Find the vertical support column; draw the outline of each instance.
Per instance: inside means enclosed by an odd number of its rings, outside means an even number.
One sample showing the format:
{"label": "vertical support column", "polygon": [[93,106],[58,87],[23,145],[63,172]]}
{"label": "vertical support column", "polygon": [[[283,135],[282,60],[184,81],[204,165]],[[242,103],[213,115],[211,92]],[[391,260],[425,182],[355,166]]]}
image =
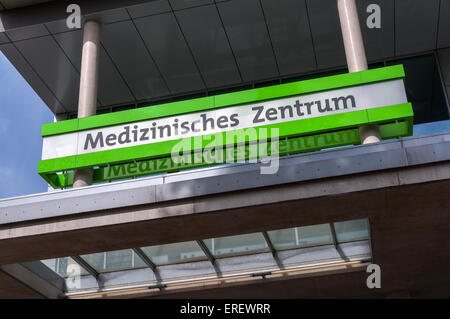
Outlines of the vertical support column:
{"label": "vertical support column", "polygon": [[[96,114],[98,78],[98,62],[100,51],[100,22],[93,20],[88,20],[84,22],[83,31],[83,36],[82,57],[80,77],[80,83],[78,107],[78,118],[88,117]],[[74,180],[73,187],[75,188],[87,186],[92,183],[92,176],[93,172],[91,168],[87,168],[74,171]]]}
{"label": "vertical support column", "polygon": [[[363,71],[368,69],[367,61],[361,31],[355,0],[337,0],[340,22],[348,67],[350,73],[355,72]],[[378,125],[367,125],[359,127],[360,139],[362,144],[366,144],[380,142],[381,138]]]}

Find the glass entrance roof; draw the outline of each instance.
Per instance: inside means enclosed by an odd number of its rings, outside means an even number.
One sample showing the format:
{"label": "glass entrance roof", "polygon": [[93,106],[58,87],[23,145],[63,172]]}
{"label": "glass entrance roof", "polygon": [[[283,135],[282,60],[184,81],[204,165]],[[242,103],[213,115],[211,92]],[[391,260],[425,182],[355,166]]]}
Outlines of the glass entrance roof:
{"label": "glass entrance roof", "polygon": [[136,282],[135,276],[141,282],[162,283],[199,275],[219,277],[241,273],[256,272],[267,269],[273,271],[292,268],[296,265],[303,265],[335,263],[341,261],[371,259],[369,227],[367,218],[333,223],[273,230],[265,232],[242,234],[230,236],[144,247],[43,260],[41,261],[60,276],[67,279],[74,276],[79,276],[82,282],[90,284],[73,289],[82,290],[88,287],[95,288],[95,281],[102,276],[107,281],[114,277],[121,277],[121,283]]}
{"label": "glass entrance roof", "polygon": [[187,242],[183,242],[170,244],[160,245],[155,246],[143,247],[142,250],[152,262],[156,265],[163,265],[183,262],[187,262],[203,260],[207,260],[208,258],[199,246],[195,241],[189,241]]}

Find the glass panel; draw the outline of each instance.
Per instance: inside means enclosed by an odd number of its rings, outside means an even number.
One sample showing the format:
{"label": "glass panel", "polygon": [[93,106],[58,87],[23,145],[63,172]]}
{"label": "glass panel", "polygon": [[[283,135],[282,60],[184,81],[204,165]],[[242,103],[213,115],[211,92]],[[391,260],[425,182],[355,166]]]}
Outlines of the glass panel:
{"label": "glass panel", "polygon": [[144,268],[148,267],[146,263],[133,251],[132,252],[132,262],[133,268]]}
{"label": "glass panel", "polygon": [[299,245],[302,247],[313,246],[318,245],[333,244],[332,238],[331,231],[329,224],[321,224],[319,225],[297,227],[299,238]]}
{"label": "glass panel", "polygon": [[100,271],[105,269],[105,252],[100,252],[102,253],[96,253],[87,255],[83,255],[81,256],[89,265],[95,269],[95,270]]}
{"label": "glass panel", "polygon": [[414,124],[418,124],[437,121],[445,120],[449,119],[449,113],[446,102],[442,82],[439,75],[437,63],[433,54],[404,58],[386,62],[388,65],[403,64],[406,76],[404,81],[408,100],[412,105],[414,113]]}
{"label": "glass panel", "polygon": [[89,265],[99,272],[108,272],[131,269],[136,268],[145,268],[146,264],[130,249],[125,249],[127,250],[122,250],[90,254],[81,256]]}
{"label": "glass panel", "polygon": [[346,242],[351,241],[364,240],[369,238],[368,223],[368,219],[362,219],[358,220],[355,220],[342,222],[338,222],[334,223],[336,233],[337,241],[340,242]]}
{"label": "glass panel", "polygon": [[41,262],[62,277],[66,278],[70,275],[78,275],[76,274],[84,275],[88,275],[87,271],[76,263],[71,257],[60,257],[62,258],[49,259],[45,260],[41,260]]}
{"label": "glass panel", "polygon": [[132,250],[118,250],[120,251],[116,251],[106,252],[106,266],[105,270],[110,271],[121,269],[133,268],[132,261]]}
{"label": "glass panel", "polygon": [[52,270],[60,275],[61,275],[58,270],[57,267],[58,258],[53,259],[41,260],[42,263]]}
{"label": "glass panel", "polygon": [[145,247],[141,248],[144,252],[156,265],[167,264],[182,262],[187,262],[197,260],[204,260],[208,259],[196,242],[192,241],[188,242],[184,242],[169,244],[155,246]]}
{"label": "glass panel", "polygon": [[291,228],[287,229],[283,229],[279,230],[269,231],[268,232],[269,237],[275,248],[275,249],[279,250],[284,249],[294,248],[298,245],[298,241],[296,228]]}
{"label": "glass panel", "polygon": [[231,255],[238,255],[252,253],[269,250],[262,234],[260,233],[250,233],[252,234],[247,234],[215,238],[205,240],[205,243],[210,250],[214,256]]}

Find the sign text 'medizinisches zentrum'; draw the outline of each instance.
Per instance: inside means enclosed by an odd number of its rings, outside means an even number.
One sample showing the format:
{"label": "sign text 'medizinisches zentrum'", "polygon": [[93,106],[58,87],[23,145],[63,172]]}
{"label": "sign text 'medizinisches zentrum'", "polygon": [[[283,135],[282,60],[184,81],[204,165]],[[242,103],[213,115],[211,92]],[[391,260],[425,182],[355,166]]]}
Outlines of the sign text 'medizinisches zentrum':
{"label": "sign text 'medizinisches zentrum'", "polygon": [[404,103],[407,102],[403,81],[399,79],[377,83],[285,98],[263,102],[223,108],[132,123],[51,136],[44,138],[43,153],[42,159],[47,159],[127,147],[158,142],[235,130],[329,115]]}

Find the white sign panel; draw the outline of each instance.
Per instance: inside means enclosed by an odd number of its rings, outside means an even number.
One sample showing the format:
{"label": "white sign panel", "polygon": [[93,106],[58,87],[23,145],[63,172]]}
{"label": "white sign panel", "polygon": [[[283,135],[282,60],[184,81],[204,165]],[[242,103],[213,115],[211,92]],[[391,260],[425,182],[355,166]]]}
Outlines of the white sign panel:
{"label": "white sign panel", "polygon": [[274,100],[188,114],[94,129],[46,137],[44,137],[42,160],[87,153],[115,149],[183,138],[279,123],[367,109],[406,103],[407,99],[402,79],[394,80],[297,96]]}

